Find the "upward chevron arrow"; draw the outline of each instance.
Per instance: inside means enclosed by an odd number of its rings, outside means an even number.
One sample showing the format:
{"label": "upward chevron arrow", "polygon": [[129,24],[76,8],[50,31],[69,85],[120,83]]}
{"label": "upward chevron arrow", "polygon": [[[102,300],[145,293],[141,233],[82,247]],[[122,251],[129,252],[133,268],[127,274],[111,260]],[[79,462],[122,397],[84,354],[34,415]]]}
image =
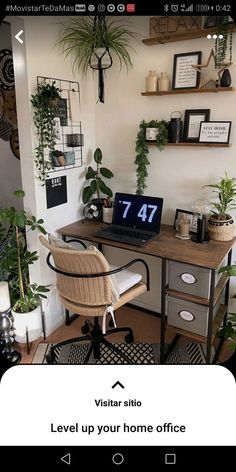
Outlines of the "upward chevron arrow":
{"label": "upward chevron arrow", "polygon": [[119,385],[122,389],[126,388],[121,384],[122,383],[118,381],[110,388],[114,388],[113,389],[117,386]]}

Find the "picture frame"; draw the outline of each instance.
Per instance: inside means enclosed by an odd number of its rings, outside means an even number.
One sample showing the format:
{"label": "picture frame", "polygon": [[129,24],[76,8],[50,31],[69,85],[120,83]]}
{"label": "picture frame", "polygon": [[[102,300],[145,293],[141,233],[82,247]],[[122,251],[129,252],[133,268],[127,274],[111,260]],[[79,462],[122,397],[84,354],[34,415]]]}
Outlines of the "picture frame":
{"label": "picture frame", "polygon": [[172,88],[173,90],[180,89],[193,89],[198,88],[200,81],[200,74],[197,70],[192,67],[194,65],[201,64],[202,56],[202,51],[194,51],[196,52],[191,52],[179,54],[175,54],[174,57],[173,67]]}
{"label": "picture frame", "polygon": [[210,119],[210,109],[189,109],[185,110],[184,126],[183,135],[183,142],[197,142],[199,141],[199,137],[200,127],[201,122],[209,121]]}
{"label": "picture frame", "polygon": [[197,232],[197,222],[199,215],[198,213],[192,212],[188,210],[178,209],[176,209],[174,223],[174,228],[177,232],[178,230],[178,223],[180,219],[184,216],[190,221],[190,228],[189,232],[192,234],[196,234]]}
{"label": "picture frame", "polygon": [[207,143],[212,144],[210,143],[228,144],[229,142],[232,122],[230,121],[202,121],[200,125],[199,138],[199,142],[203,143]]}

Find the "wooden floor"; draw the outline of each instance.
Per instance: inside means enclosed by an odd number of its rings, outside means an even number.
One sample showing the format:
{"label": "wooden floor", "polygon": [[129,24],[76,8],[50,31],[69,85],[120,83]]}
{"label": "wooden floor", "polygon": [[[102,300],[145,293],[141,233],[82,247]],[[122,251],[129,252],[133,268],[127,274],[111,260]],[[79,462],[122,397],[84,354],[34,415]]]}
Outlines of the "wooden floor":
{"label": "wooden floor", "polygon": [[[134,341],[137,342],[160,343],[160,318],[154,316],[126,306],[119,309],[116,313],[117,326],[120,327],[125,326],[132,327],[134,334]],[[85,321],[85,317],[80,317],[67,326],[63,325],[51,334],[45,341],[41,338],[38,340],[31,343],[29,355],[27,352],[27,346],[24,344],[15,344],[16,350],[20,352],[22,356],[22,360],[21,363],[26,364],[31,364],[39,342],[50,342],[55,343],[81,335],[81,327]],[[222,350],[220,361],[224,361],[232,355],[232,351],[225,345]],[[109,337],[110,342],[124,342],[124,335],[121,333]],[[166,334],[166,342],[171,342],[175,333],[171,330],[167,329]],[[189,338],[183,337],[179,342],[192,342]]]}

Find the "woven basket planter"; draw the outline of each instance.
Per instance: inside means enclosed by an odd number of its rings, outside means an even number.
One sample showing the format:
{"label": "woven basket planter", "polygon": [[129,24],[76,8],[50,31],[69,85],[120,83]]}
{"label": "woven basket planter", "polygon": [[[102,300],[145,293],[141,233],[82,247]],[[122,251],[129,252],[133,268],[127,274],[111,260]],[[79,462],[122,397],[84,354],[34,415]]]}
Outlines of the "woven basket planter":
{"label": "woven basket planter", "polygon": [[208,224],[208,229],[209,237],[214,240],[219,241],[229,241],[233,239],[235,233],[235,229],[234,220],[230,216],[229,214],[229,218],[225,220],[218,220],[211,216],[209,219]]}

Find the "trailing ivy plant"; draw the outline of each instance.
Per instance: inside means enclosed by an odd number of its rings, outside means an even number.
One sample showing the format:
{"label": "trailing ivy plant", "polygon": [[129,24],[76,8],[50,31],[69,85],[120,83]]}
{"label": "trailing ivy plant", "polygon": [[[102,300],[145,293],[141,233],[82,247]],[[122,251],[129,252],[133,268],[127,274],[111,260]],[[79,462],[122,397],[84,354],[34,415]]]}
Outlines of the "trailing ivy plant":
{"label": "trailing ivy plant", "polygon": [[60,96],[59,90],[55,85],[55,81],[50,84],[45,81],[38,84],[36,93],[31,95],[31,100],[34,110],[33,120],[35,125],[38,139],[38,144],[35,148],[35,156],[34,161],[37,172],[38,179],[43,186],[45,183],[45,179],[49,176],[48,173],[52,168],[52,164],[50,160],[45,160],[45,149],[49,150],[49,153],[55,150],[56,140],[57,135],[54,120],[57,115],[57,100]]}
{"label": "trailing ivy plant", "polygon": [[[215,41],[215,67],[217,68],[222,66],[225,62],[226,59],[228,63],[232,63],[232,33],[230,30],[231,25],[228,21],[229,16],[223,17],[219,16],[217,20],[217,33]],[[219,38],[220,34],[222,37]]]}
{"label": "trailing ivy plant", "polygon": [[156,145],[161,152],[165,147],[168,142],[168,123],[164,120],[156,121],[158,120],[152,120],[148,122],[142,120],[139,126],[139,130],[137,135],[136,144],[136,154],[135,163],[137,167],[136,171],[137,179],[137,183],[136,194],[142,195],[146,186],[146,179],[148,175],[147,167],[150,163],[148,157],[149,151],[148,144],[146,140],[146,128],[157,128],[158,130],[156,141]]}

